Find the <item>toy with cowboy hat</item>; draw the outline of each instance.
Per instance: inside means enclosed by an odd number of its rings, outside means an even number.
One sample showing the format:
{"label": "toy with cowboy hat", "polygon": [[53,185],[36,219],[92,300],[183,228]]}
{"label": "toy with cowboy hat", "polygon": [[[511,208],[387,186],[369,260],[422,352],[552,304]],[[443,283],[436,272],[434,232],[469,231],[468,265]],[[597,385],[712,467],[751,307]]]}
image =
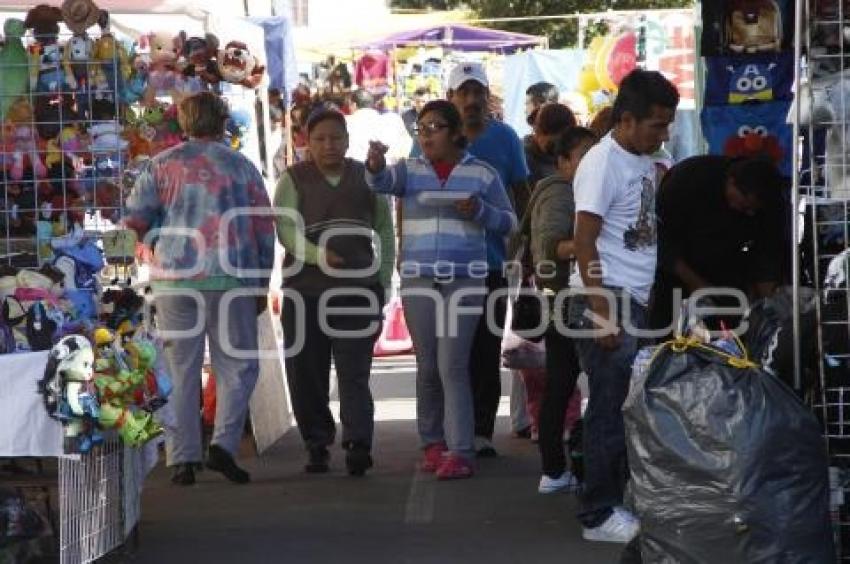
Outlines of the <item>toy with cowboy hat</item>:
{"label": "toy with cowboy hat", "polygon": [[100,8],[91,0],[65,0],[61,6],[61,11],[63,20],[68,28],[75,34],[83,35],[87,29],[91,27],[97,23],[100,12]]}

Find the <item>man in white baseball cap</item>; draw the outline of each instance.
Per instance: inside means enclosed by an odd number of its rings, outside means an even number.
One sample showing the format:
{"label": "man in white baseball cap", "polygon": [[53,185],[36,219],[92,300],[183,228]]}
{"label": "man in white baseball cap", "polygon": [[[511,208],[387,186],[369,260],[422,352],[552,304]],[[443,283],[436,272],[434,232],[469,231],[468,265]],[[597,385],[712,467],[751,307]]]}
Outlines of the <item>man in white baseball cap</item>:
{"label": "man in white baseball cap", "polygon": [[[469,142],[467,151],[492,166],[499,175],[517,214],[521,218],[530,195],[528,185],[529,172],[522,143],[514,130],[506,124],[491,117],[488,110],[490,94],[488,77],[483,65],[476,62],[461,62],[450,71],[446,98],[456,106],[463,119],[463,133]],[[501,336],[489,330],[486,316],[482,316],[473,344],[470,367],[475,415],[475,436],[476,450],[479,457],[491,457],[497,454],[492,444],[495,420],[501,394],[500,370],[501,352]],[[506,248],[504,237],[489,232],[486,237],[488,267],[487,288],[490,293],[507,286],[504,271]],[[519,405],[524,407],[524,387],[519,377],[515,374],[512,393],[512,427],[515,432],[520,432],[531,426]],[[506,304],[504,298],[498,298],[495,309],[496,320],[500,327],[504,322]]]}
{"label": "man in white baseball cap", "polygon": [[448,90],[454,91],[460,88],[466,81],[475,81],[485,88],[489,88],[489,82],[484,68],[482,64],[475,62],[464,62],[455,66],[450,73],[448,83]]}

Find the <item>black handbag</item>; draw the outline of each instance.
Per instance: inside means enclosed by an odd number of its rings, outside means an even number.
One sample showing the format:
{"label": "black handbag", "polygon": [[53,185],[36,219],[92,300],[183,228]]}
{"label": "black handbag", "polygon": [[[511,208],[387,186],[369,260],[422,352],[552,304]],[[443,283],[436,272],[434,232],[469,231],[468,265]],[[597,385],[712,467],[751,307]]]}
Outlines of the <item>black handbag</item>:
{"label": "black handbag", "polygon": [[536,295],[537,291],[534,285],[527,280],[523,280],[520,286],[521,292],[513,302],[512,307],[511,329],[515,333],[527,340],[534,342],[539,342],[543,337],[545,330],[541,331],[542,318],[543,314],[540,296]]}

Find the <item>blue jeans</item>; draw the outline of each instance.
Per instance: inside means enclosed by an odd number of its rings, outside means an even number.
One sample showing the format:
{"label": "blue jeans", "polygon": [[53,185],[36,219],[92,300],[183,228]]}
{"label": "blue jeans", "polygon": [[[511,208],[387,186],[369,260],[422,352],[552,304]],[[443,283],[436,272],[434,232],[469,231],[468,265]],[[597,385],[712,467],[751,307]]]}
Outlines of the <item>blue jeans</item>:
{"label": "blue jeans", "polygon": [[[625,486],[628,476],[624,423],[621,409],[629,389],[632,363],[642,342],[635,336],[621,330],[621,343],[618,349],[611,351],[601,348],[593,338],[585,337],[575,339],[580,365],[588,377],[589,389],[589,399],[584,419],[583,452],[585,481],[578,518],[585,527],[592,528],[599,526],[611,516],[614,507],[622,505]],[[627,307],[631,315],[631,325],[638,328],[646,328],[646,308],[629,297],[617,299],[617,314],[618,324],[622,329],[623,311]],[[591,329],[594,323],[583,315],[589,308],[586,296],[578,295],[571,300],[569,311],[569,326],[576,329]]]}

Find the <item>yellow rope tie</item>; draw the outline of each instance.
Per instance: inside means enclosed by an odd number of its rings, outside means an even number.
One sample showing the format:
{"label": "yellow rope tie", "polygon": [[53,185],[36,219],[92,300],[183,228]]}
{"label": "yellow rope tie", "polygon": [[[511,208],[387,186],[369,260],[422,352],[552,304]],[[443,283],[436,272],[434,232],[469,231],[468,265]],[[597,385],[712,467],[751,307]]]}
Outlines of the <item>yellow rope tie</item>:
{"label": "yellow rope tie", "polygon": [[671,340],[666,342],[659,346],[650,360],[650,365],[654,362],[659,353],[666,348],[676,353],[681,354],[692,348],[700,349],[714,355],[719,356],[725,360],[728,365],[738,369],[748,369],[757,368],[760,366],[749,359],[747,351],[743,344],[737,336],[734,337],[736,343],[743,353],[744,357],[738,357],[715,348],[706,345],[700,340],[694,337],[679,336]]}

